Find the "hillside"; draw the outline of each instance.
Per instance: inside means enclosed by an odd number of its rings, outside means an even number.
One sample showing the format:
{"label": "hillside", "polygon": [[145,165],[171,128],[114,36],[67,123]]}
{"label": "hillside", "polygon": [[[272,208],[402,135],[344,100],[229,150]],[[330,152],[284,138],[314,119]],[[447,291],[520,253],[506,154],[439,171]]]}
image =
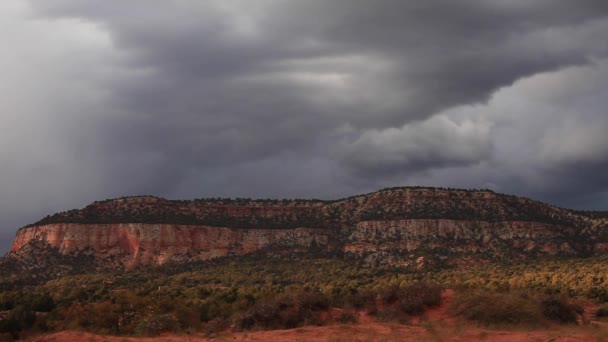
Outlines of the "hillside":
{"label": "hillside", "polygon": [[571,225],[577,225],[582,217],[602,217],[603,212],[577,212],[562,209],[525,198],[495,193],[490,190],[471,190],[419,187],[385,188],[377,192],[331,201],[298,199],[294,200],[254,199],[242,198],[230,199],[214,198],[187,200],[169,200],[152,196],[133,196],[94,202],[82,209],[76,209],[52,215],[26,227],[40,226],[55,223],[105,224],[124,223],[139,223],[199,225],[249,229],[253,228],[282,229],[320,226],[328,228],[366,220],[429,219],[475,220],[492,222],[509,221],[523,221]]}
{"label": "hillside", "polygon": [[99,201],[80,209],[55,214],[18,230],[8,257],[16,269],[31,266],[32,250],[26,246],[44,244],[61,255],[76,257],[84,253],[98,267],[124,267],[128,268],[172,262],[183,263],[256,252],[268,255],[321,255],[359,260],[367,265],[386,265],[417,268],[439,267],[496,260],[517,260],[544,255],[584,256],[604,253],[608,248],[607,219],[599,212],[579,212],[560,208],[529,199],[482,190],[465,190],[437,188],[406,187],[385,189],[377,192],[332,201],[304,200],[200,199],[188,201],[163,199],[151,196],[138,196]]}

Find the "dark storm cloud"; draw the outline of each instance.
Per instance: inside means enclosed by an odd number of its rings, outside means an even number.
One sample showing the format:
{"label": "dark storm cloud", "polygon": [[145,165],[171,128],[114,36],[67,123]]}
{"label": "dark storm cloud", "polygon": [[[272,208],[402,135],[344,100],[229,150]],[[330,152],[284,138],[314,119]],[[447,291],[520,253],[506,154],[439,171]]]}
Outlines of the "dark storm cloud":
{"label": "dark storm cloud", "polygon": [[[590,32],[584,42],[574,41],[567,30],[603,19],[608,9],[606,2],[596,1],[558,2],[554,1],[528,2],[446,1],[406,2],[385,1],[365,1],[224,1],[198,3],[155,1],[135,1],[120,5],[120,10],[109,4],[90,1],[33,1],[37,8],[49,15],[77,17],[95,21],[110,32],[117,47],[127,52],[133,66],[149,68],[156,77],[142,79],[145,84],[133,83],[119,90],[135,111],[158,111],[160,116],[181,115],[180,107],[188,113],[198,110],[201,116],[231,115],[235,105],[242,101],[252,105],[245,108],[248,117],[266,114],[269,108],[254,108],[270,104],[268,100],[290,96],[301,97],[304,90],[295,85],[293,79],[280,79],[296,72],[322,77],[328,71],[339,69],[362,96],[355,96],[330,118],[330,127],[339,122],[347,122],[359,127],[383,128],[430,116],[437,111],[455,105],[484,101],[499,87],[507,85],[524,76],[573,64],[586,63],[590,56],[606,54],[606,45],[601,43],[603,32]],[[314,65],[315,60],[333,57],[340,58],[323,69]],[[304,109],[313,115],[320,110],[304,102]],[[272,110],[280,112],[270,120],[290,115],[275,106]],[[249,88],[238,83],[244,76],[253,82]],[[348,57],[359,57],[360,61],[348,66]],[[244,116],[240,107],[234,115],[240,119]]]}
{"label": "dark storm cloud", "polygon": [[325,41],[343,52],[366,53],[380,56],[392,66],[381,82],[387,82],[405,98],[393,110],[385,113],[372,110],[359,119],[371,126],[398,125],[405,121],[427,117],[434,112],[454,105],[484,101],[499,87],[508,85],[520,77],[576,63],[585,63],[589,55],[606,53],[606,45],[601,43],[601,31],[587,38],[587,44],[582,48],[576,43],[568,42],[567,34],[555,42],[545,42],[550,31],[581,25],[598,18],[604,18],[608,9],[606,2],[594,1],[571,3],[550,1],[536,2],[532,5],[525,2],[443,1],[410,2],[402,1],[375,1],[373,5],[365,1],[323,1],[301,6],[310,7],[310,12],[303,11],[302,18],[321,17],[311,23]]}
{"label": "dark storm cloud", "polygon": [[[7,0],[1,7],[7,10],[1,29],[15,58],[1,64],[13,86],[2,88],[3,112],[20,114],[3,121],[15,137],[2,137],[3,146],[14,146],[17,140],[23,147],[3,147],[0,160],[11,165],[4,173],[9,195],[5,195],[3,216],[29,220],[33,212],[39,215],[102,198],[138,193],[149,193],[172,197],[229,196],[273,197],[335,197],[392,185],[420,184],[494,188],[574,205],[590,198],[601,198],[608,187],[602,169],[608,156],[602,148],[607,84],[598,76],[606,73],[608,5],[607,1],[460,1],[334,0],[282,1],[278,0],[148,1],[30,0],[28,9],[16,0]],[[32,208],[10,215],[13,209],[31,203]],[[585,175],[569,183],[578,171]]]}

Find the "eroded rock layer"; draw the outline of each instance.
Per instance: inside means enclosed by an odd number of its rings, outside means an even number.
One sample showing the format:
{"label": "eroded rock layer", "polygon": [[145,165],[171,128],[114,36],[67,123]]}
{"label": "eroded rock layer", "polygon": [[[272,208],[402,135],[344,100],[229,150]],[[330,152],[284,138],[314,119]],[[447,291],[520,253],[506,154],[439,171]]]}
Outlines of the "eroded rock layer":
{"label": "eroded rock layer", "polygon": [[462,260],[471,258],[479,260],[523,258],[545,254],[560,254],[575,255],[604,253],[608,248],[607,220],[601,216],[558,208],[528,199],[482,191],[456,190],[429,188],[392,188],[369,194],[333,201],[305,200],[288,200],[210,199],[187,201],[173,201],[149,196],[131,197],[96,202],[82,209],[56,214],[17,231],[9,256],[16,255],[29,243],[44,243],[63,254],[72,254],[87,251],[100,260],[112,259],[129,268],[145,265],[159,265],[169,261],[184,262],[262,251],[274,253],[330,253],[361,258],[370,264],[391,264],[420,267],[435,263],[457,264]]}

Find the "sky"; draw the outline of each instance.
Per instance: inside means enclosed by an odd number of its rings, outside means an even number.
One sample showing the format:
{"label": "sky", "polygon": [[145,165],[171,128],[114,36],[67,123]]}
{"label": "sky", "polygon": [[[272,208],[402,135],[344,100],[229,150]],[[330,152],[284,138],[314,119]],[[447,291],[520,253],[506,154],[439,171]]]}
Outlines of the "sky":
{"label": "sky", "polygon": [[210,197],[299,198],[333,199],[394,186],[415,185],[491,189],[577,209],[608,209],[608,0],[463,0],[459,1],[347,0],[130,0],[1,0],[0,5],[0,230],[0,254],[7,250],[17,228],[58,211],[82,207],[93,201],[128,195],[149,194],[175,199]]}

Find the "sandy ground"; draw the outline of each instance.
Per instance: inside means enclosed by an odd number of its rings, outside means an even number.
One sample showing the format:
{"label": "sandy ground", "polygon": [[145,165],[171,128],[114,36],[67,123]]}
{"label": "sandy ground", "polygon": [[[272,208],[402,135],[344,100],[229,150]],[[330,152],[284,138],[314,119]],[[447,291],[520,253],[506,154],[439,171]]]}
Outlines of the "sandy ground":
{"label": "sandy ground", "polygon": [[[501,331],[485,329],[464,323],[449,315],[447,310],[454,293],[450,289],[443,292],[443,301],[440,307],[428,310],[422,317],[417,318],[407,325],[391,323],[377,323],[370,318],[362,314],[357,324],[341,325],[332,325],[320,327],[308,327],[286,330],[261,331],[242,333],[223,333],[212,339],[206,338],[202,335],[163,336],[154,338],[139,338],[104,336],[74,331],[67,331],[31,338],[30,341],[45,342],[79,341],[88,342],[156,342],[167,341],[171,342],[184,341],[200,342],[205,341],[257,341],[261,342],[274,341],[278,342],[297,341],[360,342],[369,341],[463,341],[532,342],[601,341],[608,341],[608,324],[592,321],[588,325],[572,326],[557,326],[551,329],[523,331],[519,330]],[[594,308],[592,304],[585,303],[586,312],[592,312]]]}

